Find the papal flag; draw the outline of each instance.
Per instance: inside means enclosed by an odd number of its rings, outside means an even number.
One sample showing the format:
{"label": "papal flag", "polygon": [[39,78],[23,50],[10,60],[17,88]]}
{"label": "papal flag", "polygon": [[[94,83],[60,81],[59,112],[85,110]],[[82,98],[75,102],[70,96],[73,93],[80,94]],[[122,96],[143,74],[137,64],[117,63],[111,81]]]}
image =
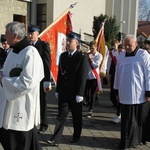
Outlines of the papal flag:
{"label": "papal flag", "polygon": [[106,20],[104,20],[101,25],[100,29],[95,41],[96,41],[98,46],[97,47],[98,52],[100,52],[101,53],[103,57],[102,61],[100,65],[100,76],[101,78],[105,77],[106,73],[106,64],[107,66],[106,62],[107,64],[106,51],[105,41],[104,32],[104,25]]}
{"label": "papal flag", "polygon": [[65,11],[62,15],[40,34],[39,37],[43,40],[49,43],[51,52],[51,60],[52,58],[51,67],[51,74],[55,83],[57,80],[58,67],[59,59],[60,54],[66,50],[66,35],[72,30],[71,13],[69,11]]}

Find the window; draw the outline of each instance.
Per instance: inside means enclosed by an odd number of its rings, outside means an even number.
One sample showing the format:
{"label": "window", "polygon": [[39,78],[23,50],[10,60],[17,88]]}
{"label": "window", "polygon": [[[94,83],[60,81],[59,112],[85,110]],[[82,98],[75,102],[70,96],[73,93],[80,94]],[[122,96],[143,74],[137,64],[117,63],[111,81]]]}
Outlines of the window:
{"label": "window", "polygon": [[42,32],[46,27],[46,4],[37,4],[37,25],[40,26]]}
{"label": "window", "polygon": [[20,15],[18,15],[14,14],[13,17],[13,21],[24,22],[22,23],[26,24],[26,16]]}

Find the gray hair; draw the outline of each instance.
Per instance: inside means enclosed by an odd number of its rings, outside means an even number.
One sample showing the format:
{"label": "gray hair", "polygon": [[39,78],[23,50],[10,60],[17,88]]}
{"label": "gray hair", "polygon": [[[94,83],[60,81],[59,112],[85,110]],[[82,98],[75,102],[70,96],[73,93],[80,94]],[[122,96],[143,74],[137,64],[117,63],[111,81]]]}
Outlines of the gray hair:
{"label": "gray hair", "polygon": [[135,43],[136,41],[137,43],[137,39],[135,35],[130,34],[125,36],[124,40],[129,39],[133,39]]}
{"label": "gray hair", "polygon": [[18,39],[23,39],[24,38],[26,34],[25,30],[25,26],[24,23],[16,22],[11,22],[7,24],[5,28],[6,28],[6,29],[10,34],[14,34],[18,35]]}

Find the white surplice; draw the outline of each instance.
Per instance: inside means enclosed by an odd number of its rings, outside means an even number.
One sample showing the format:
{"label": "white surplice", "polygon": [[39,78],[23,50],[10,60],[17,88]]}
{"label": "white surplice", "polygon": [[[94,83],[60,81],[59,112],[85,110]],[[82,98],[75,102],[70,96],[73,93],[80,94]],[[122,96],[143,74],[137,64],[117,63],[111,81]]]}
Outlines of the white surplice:
{"label": "white surplice", "polygon": [[[11,51],[10,52],[4,64],[3,70],[3,74],[4,76],[2,80],[2,85],[0,88],[0,127],[2,126],[6,129],[16,130],[19,131],[28,131],[34,127],[35,124],[37,126],[40,122],[40,108],[39,93],[39,89],[40,81],[43,79],[44,75],[43,68],[43,64],[40,56],[38,52],[35,47],[29,46],[22,50],[17,54]],[[10,71],[14,68],[22,68],[22,71],[19,76],[14,77],[10,77]]]}
{"label": "white surplice", "polygon": [[146,101],[145,97],[145,93],[146,91],[150,91],[150,55],[145,50],[139,49],[136,54],[135,56],[125,57],[126,52],[122,52],[117,58],[116,72],[115,76],[114,89],[120,90],[119,91],[119,93],[120,103],[125,104],[138,104],[143,103]]}

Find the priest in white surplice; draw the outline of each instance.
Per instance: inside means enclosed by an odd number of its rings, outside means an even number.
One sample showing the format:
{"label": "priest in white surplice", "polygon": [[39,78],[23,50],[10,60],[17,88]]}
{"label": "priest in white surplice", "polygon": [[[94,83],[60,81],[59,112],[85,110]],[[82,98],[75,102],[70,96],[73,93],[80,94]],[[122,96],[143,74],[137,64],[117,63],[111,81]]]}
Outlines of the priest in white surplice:
{"label": "priest in white surplice", "polygon": [[116,72],[115,77],[114,89],[118,90],[119,102],[120,100],[121,106],[121,141],[119,147],[119,149],[134,147],[140,144],[144,140],[142,139],[143,133],[143,124],[144,124],[148,109],[148,105],[147,101],[150,101],[150,56],[147,51],[138,48],[136,37],[133,35],[127,35],[125,38],[124,42],[125,50],[127,51],[122,52],[117,58]]}
{"label": "priest in white surplice", "polygon": [[39,89],[40,81],[44,78],[43,68],[43,64],[40,56],[36,48],[35,48],[29,44],[27,39],[25,35],[25,27],[23,23],[15,22],[11,22],[6,25],[6,39],[8,43],[12,48],[4,64],[3,72],[0,76],[0,84],[1,82],[0,90],[0,123],[1,131],[4,136],[1,141],[2,144],[5,150],[42,150],[39,144],[37,132],[35,126],[40,124]]}

